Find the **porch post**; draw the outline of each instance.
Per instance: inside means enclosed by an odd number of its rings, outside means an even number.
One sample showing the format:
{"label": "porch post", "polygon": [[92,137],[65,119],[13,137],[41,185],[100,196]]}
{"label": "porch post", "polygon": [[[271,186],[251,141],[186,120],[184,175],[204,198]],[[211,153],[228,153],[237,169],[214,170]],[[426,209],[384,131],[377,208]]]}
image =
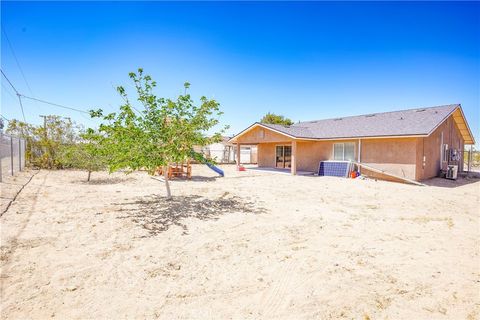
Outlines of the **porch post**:
{"label": "porch post", "polygon": [[[357,162],[360,163],[361,163],[361,139],[358,139],[358,158]],[[361,168],[359,164],[357,167],[359,173],[360,171],[361,173]]]}
{"label": "porch post", "polygon": [[292,175],[296,175],[297,173],[297,142],[298,141],[294,140],[292,141],[292,145],[291,164],[291,173]]}
{"label": "porch post", "polygon": [[237,169],[240,165],[240,152],[241,144],[239,143],[237,143],[237,150],[236,155]]}

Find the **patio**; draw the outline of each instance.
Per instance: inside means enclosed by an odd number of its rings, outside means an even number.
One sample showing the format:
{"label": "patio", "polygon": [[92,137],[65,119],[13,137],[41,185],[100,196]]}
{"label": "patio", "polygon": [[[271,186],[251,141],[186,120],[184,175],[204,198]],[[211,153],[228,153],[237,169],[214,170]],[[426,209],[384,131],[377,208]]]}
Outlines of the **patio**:
{"label": "patio", "polygon": [[[256,165],[243,165],[247,170],[263,172],[266,172],[280,174],[291,174],[291,169],[289,168],[284,168],[264,167],[259,167]],[[296,173],[297,175],[306,176],[311,176],[315,175],[315,172],[309,171],[298,171],[298,169]]]}

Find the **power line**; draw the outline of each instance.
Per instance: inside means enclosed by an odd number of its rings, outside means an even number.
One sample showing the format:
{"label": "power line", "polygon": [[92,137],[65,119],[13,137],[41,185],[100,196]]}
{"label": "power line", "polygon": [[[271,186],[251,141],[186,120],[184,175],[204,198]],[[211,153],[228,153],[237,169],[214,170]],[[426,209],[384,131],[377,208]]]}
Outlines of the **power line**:
{"label": "power line", "polygon": [[[0,69],[1,72],[4,77],[10,85],[15,92],[18,98],[20,107],[21,109],[24,122],[26,122],[26,120],[22,101],[21,97],[26,98],[35,101],[65,109],[75,111],[83,114],[81,114],[82,117],[88,120],[91,120],[91,118],[87,118],[82,115],[86,114],[90,115],[90,112],[71,107],[55,103],[25,95],[20,93],[12,83],[3,71],[4,70]],[[8,90],[7,93],[11,94]]]}
{"label": "power line", "polygon": [[46,104],[52,105],[58,107],[75,111],[82,113],[89,114],[91,113],[89,112],[75,108],[66,106],[51,102],[39,99],[32,97],[27,96],[22,94],[19,94],[19,96],[36,101]]}
{"label": "power line", "polygon": [[1,27],[1,28],[4,34],[10,49],[18,67],[23,78],[30,93],[31,94],[33,95],[33,93],[30,86],[28,82],[21,66],[13,48],[13,47],[12,43],[11,43],[3,25],[3,23]]}
{"label": "power line", "polygon": [[21,98],[21,96],[22,95],[18,94],[18,98],[21,109],[24,122],[26,123],[26,119],[25,117],[24,110]]}
{"label": "power line", "polygon": [[0,70],[1,72],[4,77],[8,82],[13,89],[18,96],[19,94],[19,93],[16,88],[15,88],[11,82],[5,74],[1,68]]}
{"label": "power line", "polygon": [[[66,106],[51,102],[32,97],[19,93],[15,87],[11,82],[4,72],[0,68],[0,70],[2,74],[8,82],[15,92],[18,97],[22,97],[36,101],[55,106],[83,113],[90,114],[89,112],[75,108]],[[21,101],[20,99],[20,103],[21,105]]]}
{"label": "power line", "polygon": [[10,120],[1,114],[0,113],[0,117],[9,122],[12,121]]}
{"label": "power line", "polygon": [[21,99],[21,95],[13,85],[9,79],[8,78],[3,71],[3,70],[0,69],[1,72],[4,77],[8,82],[11,86],[15,92],[19,100],[19,102],[23,118],[23,119],[26,124],[26,120],[23,105]]}
{"label": "power line", "polygon": [[14,94],[9,91],[10,90],[6,88],[8,87],[3,83],[5,82],[1,82],[2,87],[6,90],[4,91],[7,92],[11,97],[15,99],[15,98]]}

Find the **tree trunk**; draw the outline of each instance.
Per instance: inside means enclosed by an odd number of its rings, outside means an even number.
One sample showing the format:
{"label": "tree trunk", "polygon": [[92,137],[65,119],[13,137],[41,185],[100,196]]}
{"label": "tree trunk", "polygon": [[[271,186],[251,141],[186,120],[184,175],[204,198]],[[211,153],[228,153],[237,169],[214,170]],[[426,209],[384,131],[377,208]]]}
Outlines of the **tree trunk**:
{"label": "tree trunk", "polygon": [[167,193],[167,200],[171,200],[172,199],[171,192],[169,184],[168,170],[169,166],[164,166],[163,168],[165,184]]}
{"label": "tree trunk", "polygon": [[88,171],[88,176],[87,180],[89,183],[91,175],[91,171]]}

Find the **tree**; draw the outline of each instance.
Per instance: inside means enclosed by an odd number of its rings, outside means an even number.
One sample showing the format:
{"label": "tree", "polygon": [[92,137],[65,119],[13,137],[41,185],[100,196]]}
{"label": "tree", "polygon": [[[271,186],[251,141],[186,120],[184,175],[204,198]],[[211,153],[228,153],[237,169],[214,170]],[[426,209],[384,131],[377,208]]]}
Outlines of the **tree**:
{"label": "tree", "polygon": [[99,128],[99,132],[102,136],[100,142],[105,153],[109,155],[106,161],[110,172],[124,169],[127,173],[135,170],[146,169],[149,174],[154,174],[157,168],[163,167],[165,185],[168,199],[172,199],[168,179],[168,166],[173,163],[183,162],[192,157],[193,146],[201,146],[220,141],[222,133],[229,127],[223,128],[211,136],[207,136],[207,132],[219,124],[218,117],[223,114],[219,108],[219,103],[203,96],[200,99],[200,105],[196,105],[187,91],[190,85],[187,81],[184,85],[185,93],[174,100],[157,97],[153,92],[156,84],[149,75],[144,75],[143,69],[139,68],[137,73],[130,73],[129,77],[133,80],[137,95],[137,99],[144,108],[140,111],[135,108],[129,99],[125,89],[121,86],[117,87],[118,92],[124,101],[118,112],[104,115],[102,109],[90,111],[92,116],[102,118],[103,122]]}
{"label": "tree", "polygon": [[101,140],[101,135],[92,129],[89,129],[80,135],[81,141],[77,143],[69,145],[64,145],[62,149],[62,161],[63,167],[77,168],[86,170],[88,172],[87,181],[90,181],[91,176],[91,172],[103,170],[106,166],[106,159],[107,155],[103,151],[102,145],[98,142]]}
{"label": "tree", "polygon": [[14,135],[26,139],[26,159],[30,165],[41,168],[54,169],[62,168],[62,163],[60,158],[62,146],[74,144],[79,141],[79,133],[83,128],[76,124],[69,119],[54,115],[44,116],[44,124],[39,126],[32,125],[21,121],[15,120],[10,121],[6,133]]}
{"label": "tree", "polygon": [[260,121],[261,123],[272,124],[277,124],[286,125],[288,126],[293,124],[294,123],[291,119],[287,118],[282,115],[279,115],[269,112],[268,113],[264,115],[262,119]]}

